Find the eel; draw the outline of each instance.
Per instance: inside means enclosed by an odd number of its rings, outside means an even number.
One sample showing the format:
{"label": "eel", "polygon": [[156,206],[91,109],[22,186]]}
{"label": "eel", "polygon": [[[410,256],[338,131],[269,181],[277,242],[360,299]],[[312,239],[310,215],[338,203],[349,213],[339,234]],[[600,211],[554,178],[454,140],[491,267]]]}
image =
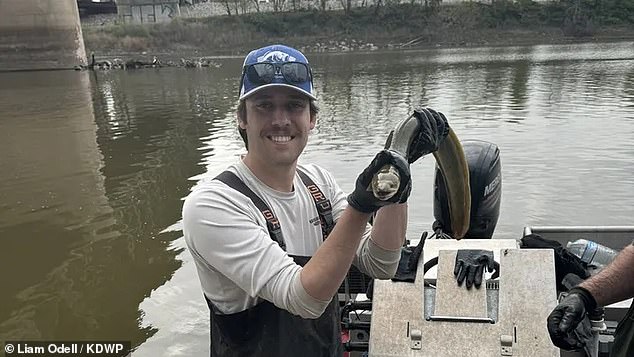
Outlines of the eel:
{"label": "eel", "polygon": [[[453,129],[449,128],[448,136],[440,143],[438,150],[433,153],[437,164],[443,174],[448,195],[448,204],[450,215],[453,238],[458,240],[464,237],[469,228],[471,200],[469,181],[469,171],[462,144]],[[418,119],[412,114],[410,117],[398,123],[388,139],[387,149],[394,151],[407,158],[408,149],[411,142],[417,135],[419,129]],[[396,194],[400,185],[400,177],[397,169],[391,165],[385,165],[374,176],[369,187],[377,199],[388,200]]]}

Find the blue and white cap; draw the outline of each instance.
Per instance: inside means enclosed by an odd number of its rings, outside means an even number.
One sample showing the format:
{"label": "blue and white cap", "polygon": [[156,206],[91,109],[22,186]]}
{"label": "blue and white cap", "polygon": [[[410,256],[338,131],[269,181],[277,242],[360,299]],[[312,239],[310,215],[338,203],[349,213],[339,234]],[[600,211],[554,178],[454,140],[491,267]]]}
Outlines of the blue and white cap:
{"label": "blue and white cap", "polygon": [[[279,44],[275,44],[251,51],[245,58],[243,68],[258,63],[276,63],[280,64],[288,62],[297,62],[305,64],[310,70],[309,62],[302,52],[293,48]],[[280,86],[292,88],[306,95],[312,99],[316,100],[312,79],[310,72],[307,80],[299,83],[292,83],[286,80],[284,76],[276,74],[270,83],[262,84],[256,84],[251,82],[243,69],[242,78],[239,100],[243,100],[260,90],[269,87],[276,86]]]}

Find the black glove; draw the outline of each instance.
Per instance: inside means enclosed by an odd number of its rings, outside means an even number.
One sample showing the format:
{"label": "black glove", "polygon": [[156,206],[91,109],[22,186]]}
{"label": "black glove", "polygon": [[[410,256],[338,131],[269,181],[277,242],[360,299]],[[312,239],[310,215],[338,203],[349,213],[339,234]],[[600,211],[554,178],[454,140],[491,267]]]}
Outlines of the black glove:
{"label": "black glove", "polygon": [[415,282],[418,264],[427,236],[427,232],[423,232],[420,240],[417,246],[405,246],[401,248],[401,257],[395,275],[392,279],[392,281],[409,282]]}
{"label": "black glove", "polygon": [[554,345],[565,350],[579,350],[585,346],[577,337],[574,333],[575,329],[584,318],[587,311],[593,311],[597,306],[595,299],[587,290],[581,287],[575,287],[570,290],[568,294],[555,308],[547,318],[547,326],[550,337]]}
{"label": "black glove", "polygon": [[[407,160],[411,164],[421,157],[430,153],[437,151],[441,142],[447,137],[449,130],[449,125],[445,116],[441,113],[429,108],[416,109],[412,115],[416,119],[418,124],[414,132],[400,132],[394,133],[394,130],[391,132],[386,141],[385,148],[390,148],[393,140],[407,140]],[[400,136],[396,139],[394,135]]]}
{"label": "black glove", "polygon": [[[380,207],[395,203],[405,203],[411,191],[411,183],[409,165],[403,156],[393,151],[387,150],[381,150],[375,157],[370,164],[357,178],[354,191],[347,198],[349,205],[361,212],[370,213],[377,211]],[[395,195],[387,200],[380,200],[374,196],[373,192],[370,185],[374,176],[383,166],[388,164],[394,166],[398,171],[400,178],[400,184]]]}
{"label": "black glove", "polygon": [[489,272],[494,271],[495,265],[492,251],[484,250],[462,249],[457,251],[454,270],[458,285],[463,285],[462,284],[466,277],[466,285],[469,290],[474,283],[477,289],[479,288],[482,282],[485,266]]}

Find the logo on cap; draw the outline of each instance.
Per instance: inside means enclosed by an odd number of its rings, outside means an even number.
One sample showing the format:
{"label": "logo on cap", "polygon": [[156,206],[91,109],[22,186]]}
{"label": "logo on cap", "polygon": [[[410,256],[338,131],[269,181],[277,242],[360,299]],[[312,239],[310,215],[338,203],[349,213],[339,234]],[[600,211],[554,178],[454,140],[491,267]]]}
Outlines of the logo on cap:
{"label": "logo on cap", "polygon": [[280,51],[270,51],[272,52],[268,52],[261,56],[257,57],[257,62],[291,62],[296,61],[296,58],[284,52]]}

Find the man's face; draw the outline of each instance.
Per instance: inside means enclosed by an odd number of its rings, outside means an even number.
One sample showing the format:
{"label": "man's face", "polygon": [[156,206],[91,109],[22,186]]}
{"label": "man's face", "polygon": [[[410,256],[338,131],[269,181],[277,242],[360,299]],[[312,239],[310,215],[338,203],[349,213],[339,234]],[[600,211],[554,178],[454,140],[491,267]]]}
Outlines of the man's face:
{"label": "man's face", "polygon": [[309,133],[315,127],[315,118],[311,117],[309,98],[297,91],[290,88],[276,86],[263,89],[246,99],[246,121],[240,121],[239,126],[246,131],[248,142],[248,158],[256,160],[261,164],[276,166],[284,166],[294,164],[306,145]]}

